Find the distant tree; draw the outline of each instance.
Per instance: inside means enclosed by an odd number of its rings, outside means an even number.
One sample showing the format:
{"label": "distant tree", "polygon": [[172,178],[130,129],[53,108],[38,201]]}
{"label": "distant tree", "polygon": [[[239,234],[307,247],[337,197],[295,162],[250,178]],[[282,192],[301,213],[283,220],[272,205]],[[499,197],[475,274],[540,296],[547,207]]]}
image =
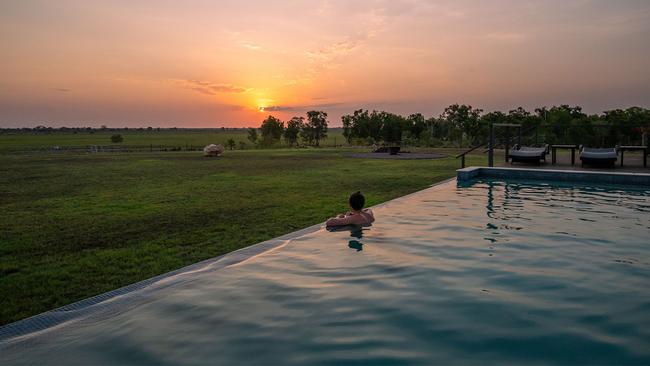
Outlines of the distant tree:
{"label": "distant tree", "polygon": [[[366,140],[371,139],[375,140],[379,139],[379,134],[380,126],[375,126],[378,127],[373,129],[371,116],[367,110],[360,109],[354,111],[352,115],[341,116],[344,129],[343,134],[349,143],[354,139]],[[373,116],[377,113],[373,110]]]}
{"label": "distant tree", "polygon": [[107,126],[106,125],[102,125],[99,127],[103,130],[106,130],[107,128]]}
{"label": "distant tree", "polygon": [[354,138],[353,129],[352,116],[348,115],[343,115],[341,117],[343,129],[343,135],[347,142],[351,143],[353,136]]}
{"label": "distant tree", "polygon": [[262,137],[262,141],[263,145],[268,146],[272,145],[280,141],[284,131],[284,123],[277,118],[273,116],[269,115],[262,123],[260,128]]}
{"label": "distant tree", "polygon": [[453,104],[446,108],[439,118],[450,124],[458,133],[458,137],[460,146],[463,146],[463,135],[467,136],[470,140],[471,143],[475,143],[480,134],[480,125],[479,125],[482,109],[475,109],[468,105]]}
{"label": "distant tree", "polygon": [[385,112],[381,113],[382,120],[381,135],[382,139],[386,144],[391,145],[399,145],[401,141],[402,137],[403,130],[405,125],[405,119],[398,115]]}
{"label": "distant tree", "polygon": [[419,138],[422,133],[426,130],[427,126],[426,121],[423,115],[419,113],[414,114],[410,114],[406,120],[408,129],[408,131],[413,138]]}
{"label": "distant tree", "polygon": [[365,128],[367,129],[368,136],[373,142],[377,142],[383,139],[382,134],[382,129],[385,118],[386,112],[382,111],[377,111],[373,110],[368,116],[366,112],[364,112],[358,115],[358,116],[363,124],[366,124]]}
{"label": "distant tree", "polygon": [[253,128],[248,128],[247,132],[248,134],[247,139],[252,142],[250,143],[256,144],[258,139],[258,134],[257,129]]}
{"label": "distant tree", "polygon": [[110,137],[112,143],[119,143],[123,142],[123,138],[122,135],[118,134],[115,134]]}
{"label": "distant tree", "polygon": [[319,141],[327,137],[327,113],[320,111],[308,111],[307,114],[307,122],[302,126],[301,133],[302,138],[311,145],[319,146]]}
{"label": "distant tree", "polygon": [[288,145],[293,146],[297,143],[298,137],[301,130],[304,124],[304,117],[294,117],[286,123],[287,125],[284,131],[284,138]]}
{"label": "distant tree", "polygon": [[495,111],[487,113],[481,117],[481,122],[487,125],[491,122],[494,123],[504,123],[508,122],[508,117],[507,115],[500,111]]}
{"label": "distant tree", "polygon": [[232,150],[235,148],[236,144],[233,138],[231,138],[227,140],[226,144],[229,149]]}
{"label": "distant tree", "polygon": [[239,149],[241,150],[245,150],[247,146],[247,144],[243,141],[239,141]]}

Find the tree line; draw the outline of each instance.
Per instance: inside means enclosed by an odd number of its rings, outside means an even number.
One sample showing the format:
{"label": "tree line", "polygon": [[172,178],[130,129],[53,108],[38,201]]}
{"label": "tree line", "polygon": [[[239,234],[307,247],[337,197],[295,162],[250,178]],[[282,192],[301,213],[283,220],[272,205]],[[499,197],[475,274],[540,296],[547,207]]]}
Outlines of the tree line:
{"label": "tree line", "polygon": [[[310,111],[306,113],[306,118],[301,116],[295,116],[285,123],[276,117],[269,115],[262,123],[259,129],[253,128],[248,128],[248,140],[255,145],[264,147],[268,147],[279,144],[283,138],[285,143],[290,146],[295,146],[301,142],[306,145],[315,146],[319,146],[321,140],[327,137],[327,130],[328,126],[327,113],[320,111]],[[228,145],[231,145],[229,140]]]}
{"label": "tree line", "polygon": [[[485,142],[488,136],[490,122],[497,124],[519,124],[529,142],[533,138],[540,143],[573,143],[591,146],[613,146],[617,144],[631,144],[648,143],[641,137],[650,134],[650,110],[638,107],[605,111],[601,114],[585,114],[581,107],[565,105],[536,108],[532,113],[521,107],[506,112],[496,111],[486,113],[481,109],[466,105],[453,104],[447,107],[439,116],[426,118],[420,113],[403,116],[383,111],[357,109],[351,114],[342,116],[343,134],[349,144],[366,145],[374,144],[393,145],[458,146],[463,147]],[[502,134],[514,132],[501,129],[495,132]]]}

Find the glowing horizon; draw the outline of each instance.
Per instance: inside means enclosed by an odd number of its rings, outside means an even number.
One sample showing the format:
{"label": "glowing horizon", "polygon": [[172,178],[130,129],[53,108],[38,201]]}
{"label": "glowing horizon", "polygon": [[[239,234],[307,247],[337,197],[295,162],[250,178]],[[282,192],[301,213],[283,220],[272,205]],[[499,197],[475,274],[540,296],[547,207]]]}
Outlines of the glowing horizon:
{"label": "glowing horizon", "polygon": [[314,108],[326,111],[333,126],[341,125],[339,116],[359,108],[380,109],[403,114],[419,112],[429,116],[439,114],[448,104],[465,103],[490,111],[563,104],[580,105],[589,113],[632,106],[650,107],[650,3],[643,1],[502,1],[486,3],[466,1],[288,1],[266,2],[214,1],[117,3],[109,1],[65,1],[0,2],[0,45],[3,55],[0,83],[0,127],[47,126],[87,126],[233,127],[256,126],[269,113],[285,120]]}

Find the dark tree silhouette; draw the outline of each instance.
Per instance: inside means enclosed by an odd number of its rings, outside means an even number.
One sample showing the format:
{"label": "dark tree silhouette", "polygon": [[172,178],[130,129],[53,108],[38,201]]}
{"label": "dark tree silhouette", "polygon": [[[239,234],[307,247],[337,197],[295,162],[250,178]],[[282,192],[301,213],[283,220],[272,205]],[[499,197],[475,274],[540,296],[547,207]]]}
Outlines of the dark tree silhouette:
{"label": "dark tree silhouette", "polygon": [[236,144],[233,138],[229,138],[226,143],[227,147],[231,150],[235,150],[234,149],[236,145]]}
{"label": "dark tree silhouette", "polygon": [[290,146],[294,146],[297,142],[299,134],[301,130],[304,125],[304,117],[294,117],[286,123],[287,125],[284,131],[284,136],[285,140]]}
{"label": "dark tree silhouette", "polygon": [[284,131],[284,123],[277,118],[273,116],[269,115],[262,123],[260,128],[262,137],[262,141],[263,145],[268,146],[272,145],[280,141]]}
{"label": "dark tree silhouette", "polygon": [[301,135],[304,140],[311,145],[319,146],[319,141],[327,137],[327,113],[320,111],[308,111],[307,114],[307,122],[302,127],[301,131]]}
{"label": "dark tree silhouette", "polygon": [[253,128],[248,128],[247,131],[248,134],[247,139],[252,142],[250,143],[256,144],[258,139],[258,134],[257,129]]}

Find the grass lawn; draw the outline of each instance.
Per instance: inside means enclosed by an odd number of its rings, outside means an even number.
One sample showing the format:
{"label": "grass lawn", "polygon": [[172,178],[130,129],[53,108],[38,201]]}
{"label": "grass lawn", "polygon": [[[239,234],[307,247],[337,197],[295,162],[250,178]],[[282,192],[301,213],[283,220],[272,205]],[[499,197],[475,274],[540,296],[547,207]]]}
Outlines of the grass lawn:
{"label": "grass lawn", "polygon": [[[0,324],[4,324],[141,280],[317,223],[338,212],[345,210],[349,192],[362,189],[372,205],[425,188],[431,184],[454,175],[460,162],[452,157],[436,160],[400,160],[356,159],[344,157],[351,149],[230,150],[221,158],[212,159],[190,152],[140,153],[0,155]],[[469,158],[468,165],[485,164],[485,155]]]}
{"label": "grass lawn", "polygon": [[[73,133],[69,132],[38,133],[26,132],[16,132],[0,134],[0,151],[47,148],[55,146],[62,146],[112,145],[143,146],[158,145],[183,147],[187,146],[202,147],[211,143],[219,143],[225,145],[227,140],[232,138],[239,149],[239,142],[245,142],[251,149],[253,144],[248,140],[246,131],[222,131],[218,129],[204,130],[182,130],[140,131],[131,129],[127,131],[105,131],[97,130],[92,133],[86,132]],[[342,134],[342,129],[333,128],[328,131],[327,138],[321,141],[321,146],[331,146],[343,144],[345,140]],[[120,144],[113,144],[109,138],[115,134],[121,134],[124,141]]]}

